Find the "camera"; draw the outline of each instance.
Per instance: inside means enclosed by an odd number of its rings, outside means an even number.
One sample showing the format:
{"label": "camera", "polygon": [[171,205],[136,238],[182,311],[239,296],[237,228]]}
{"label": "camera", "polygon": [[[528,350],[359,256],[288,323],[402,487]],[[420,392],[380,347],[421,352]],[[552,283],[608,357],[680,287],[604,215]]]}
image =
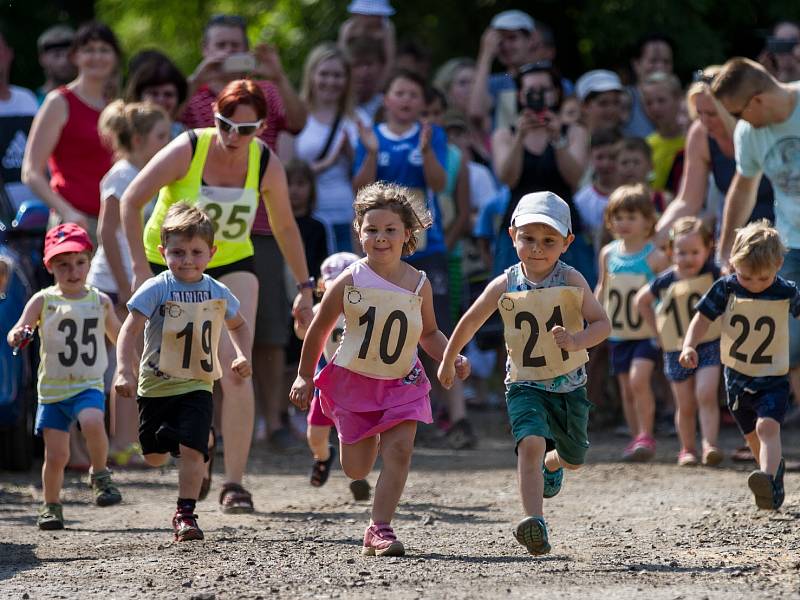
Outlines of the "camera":
{"label": "camera", "polygon": [[795,39],[768,37],[766,47],[767,51],[773,54],[787,54],[792,52],[794,48],[800,41]]}
{"label": "camera", "polygon": [[545,98],[545,94],[544,90],[536,89],[528,89],[525,95],[525,107],[536,113],[543,113],[548,107]]}
{"label": "camera", "polygon": [[222,70],[227,73],[248,73],[255,69],[256,65],[255,57],[251,54],[247,53],[240,53],[236,54],[233,54],[225,58],[222,64]]}

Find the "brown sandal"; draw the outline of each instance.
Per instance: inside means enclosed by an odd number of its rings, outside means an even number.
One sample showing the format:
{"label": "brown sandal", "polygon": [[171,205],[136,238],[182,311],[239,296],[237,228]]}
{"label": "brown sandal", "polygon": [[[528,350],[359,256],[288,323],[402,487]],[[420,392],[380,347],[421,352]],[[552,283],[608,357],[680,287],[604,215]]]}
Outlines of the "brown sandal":
{"label": "brown sandal", "polygon": [[207,476],[204,476],[202,481],[198,499],[200,501],[205,500],[210,490],[212,481],[213,468],[216,445],[216,436],[213,426],[210,430],[212,441],[208,448],[208,465]]}
{"label": "brown sandal", "polygon": [[233,483],[225,483],[222,487],[219,498],[220,507],[223,513],[229,514],[248,513],[252,513],[254,510],[251,494],[239,484]]}

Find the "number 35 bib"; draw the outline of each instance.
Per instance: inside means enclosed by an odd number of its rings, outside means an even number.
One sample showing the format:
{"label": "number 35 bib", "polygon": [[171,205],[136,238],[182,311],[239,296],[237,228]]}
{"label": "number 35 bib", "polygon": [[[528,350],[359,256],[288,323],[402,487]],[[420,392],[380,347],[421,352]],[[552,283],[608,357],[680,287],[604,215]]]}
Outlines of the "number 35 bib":
{"label": "number 35 bib", "polygon": [[[701,276],[675,282],[666,290],[656,310],[656,323],[663,350],[668,352],[681,351],[684,337],[688,329],[689,324],[695,312],[695,307],[697,303],[713,284],[713,278],[709,273]],[[720,320],[712,322],[705,336],[701,339],[701,343],[707,342],[719,339],[721,329]]]}
{"label": "number 35 bib", "polygon": [[723,364],[741,373],[754,377],[786,375],[789,369],[789,350],[788,327],[789,299],[773,300],[747,299],[731,297],[727,310],[723,316],[721,344],[721,360]]}
{"label": "number 35 bib", "polygon": [[416,359],[416,350],[422,331],[421,296],[374,288],[346,286],[343,301],[345,321],[345,335],[334,360],[336,365],[364,374],[381,378],[403,378],[410,372]]}
{"label": "number 35 bib", "polygon": [[634,298],[639,289],[647,283],[647,277],[642,274],[620,273],[613,273],[608,275],[605,287],[605,298],[604,307],[611,322],[611,338],[618,340],[636,340],[652,338],[654,334],[651,329],[638,313]]}
{"label": "number 35 bib", "polygon": [[47,345],[43,354],[47,379],[74,381],[83,380],[102,379],[107,366],[107,356],[105,342],[105,318],[103,306],[100,302],[77,302],[62,301],[49,304],[41,321],[41,336]]}
{"label": "number 35 bib", "polygon": [[242,242],[249,239],[251,228],[255,218],[258,201],[256,190],[208,186],[201,186],[200,194],[197,200],[197,207],[206,212],[214,225],[215,235],[223,241],[234,242]]}
{"label": "number 35 bib", "polygon": [[510,361],[510,371],[509,376],[512,381],[539,381],[567,374],[589,361],[586,349],[568,353],[557,346],[550,330],[557,325],[563,326],[569,333],[573,334],[583,330],[583,318],[582,313],[583,289],[569,286],[548,288],[519,292],[504,293],[498,302],[498,308],[504,323],[504,335]]}
{"label": "number 35 bib", "polygon": [[218,359],[218,346],[227,304],[222,298],[196,303],[167,301],[164,305],[164,317],[159,364],[159,369],[171,377],[186,379],[195,379],[210,383],[221,377],[222,373]]}

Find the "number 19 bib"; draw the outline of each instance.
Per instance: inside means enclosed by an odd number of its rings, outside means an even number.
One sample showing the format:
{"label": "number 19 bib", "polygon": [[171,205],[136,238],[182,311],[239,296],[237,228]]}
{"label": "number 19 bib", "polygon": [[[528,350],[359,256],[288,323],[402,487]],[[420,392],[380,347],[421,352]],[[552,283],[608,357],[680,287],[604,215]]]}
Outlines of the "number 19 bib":
{"label": "number 19 bib", "polygon": [[343,301],[345,320],[345,334],[334,361],[336,365],[364,374],[381,378],[403,378],[412,370],[416,356],[416,350],[422,331],[421,296],[374,288],[346,286]]}
{"label": "number 19 bib", "polygon": [[105,341],[105,316],[102,304],[60,302],[50,305],[42,319],[41,328],[41,338],[46,341],[44,356],[46,374],[49,379],[60,380],[83,380],[102,379],[107,366],[107,357]]}
{"label": "number 19 bib", "polygon": [[647,339],[655,335],[639,314],[634,302],[634,298],[639,289],[647,283],[647,278],[644,274],[614,273],[608,275],[605,287],[605,299],[604,306],[611,323],[611,338],[619,340],[634,340]]}
{"label": "number 19 bib", "polygon": [[218,359],[218,346],[227,304],[222,298],[196,303],[167,301],[164,305],[164,317],[159,364],[159,369],[169,376],[184,379],[195,379],[210,383],[221,377],[222,373]]}
{"label": "number 19 bib", "polygon": [[[675,282],[666,290],[656,310],[656,323],[663,350],[668,352],[681,351],[684,337],[690,322],[696,311],[695,306],[700,299],[710,288],[714,281],[710,273],[701,276]],[[701,343],[707,342],[719,339],[721,328],[720,320],[712,322],[705,336],[701,339]]]}
{"label": "number 19 bib", "polygon": [[586,350],[567,352],[558,347],[549,331],[559,324],[572,334],[583,330],[582,304],[583,300],[583,289],[569,286],[548,288],[519,292],[504,293],[498,302],[498,308],[504,323],[504,335],[510,361],[510,371],[509,376],[512,381],[539,381],[567,374],[589,361]]}
{"label": "number 19 bib", "polygon": [[747,299],[731,297],[727,310],[723,316],[721,344],[721,360],[723,364],[741,373],[754,377],[786,375],[789,369],[789,350],[788,327],[789,299],[773,300]]}

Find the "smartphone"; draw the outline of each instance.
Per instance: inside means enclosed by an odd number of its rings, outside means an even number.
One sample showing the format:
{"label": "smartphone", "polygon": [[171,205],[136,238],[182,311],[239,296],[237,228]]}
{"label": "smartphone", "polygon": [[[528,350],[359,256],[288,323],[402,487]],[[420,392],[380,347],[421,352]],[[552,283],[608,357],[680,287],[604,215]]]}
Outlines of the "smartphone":
{"label": "smartphone", "polygon": [[773,54],[787,54],[792,52],[794,48],[799,42],[795,39],[791,39],[771,37],[767,39],[767,51]]}
{"label": "smartphone", "polygon": [[246,73],[254,70],[256,66],[256,61],[254,56],[249,53],[237,53],[226,57],[222,65],[223,71],[227,73]]}

